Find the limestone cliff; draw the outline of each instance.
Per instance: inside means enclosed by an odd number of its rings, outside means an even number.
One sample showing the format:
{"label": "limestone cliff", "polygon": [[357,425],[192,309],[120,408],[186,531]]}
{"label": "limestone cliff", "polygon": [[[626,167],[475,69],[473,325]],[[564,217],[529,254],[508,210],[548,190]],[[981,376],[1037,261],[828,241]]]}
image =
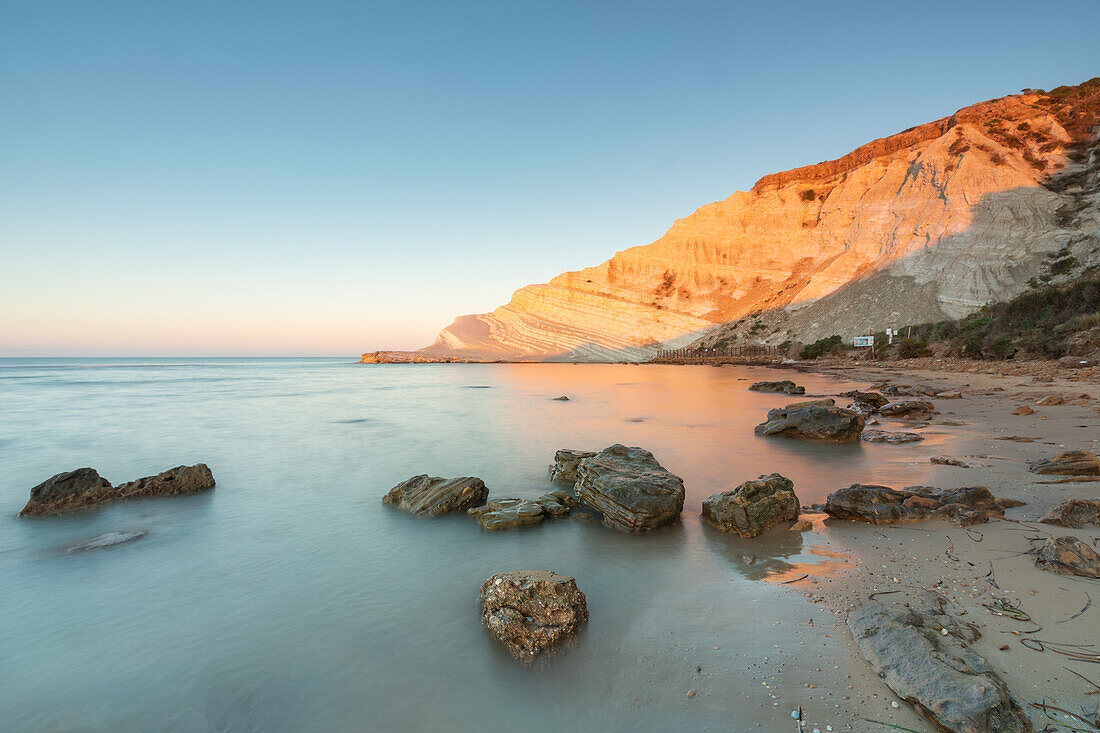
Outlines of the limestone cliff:
{"label": "limestone cliff", "polygon": [[804,341],[825,332],[849,335],[889,322],[910,323],[960,316],[989,301],[1018,293],[1050,263],[1048,255],[1075,256],[1078,267],[1100,259],[1094,250],[1100,226],[1096,198],[1086,195],[1094,177],[1094,129],[1100,117],[1100,78],[1046,92],[1034,90],[969,106],[948,117],[869,143],[836,160],[763,177],[751,190],[699,208],[652,244],[626,249],[598,266],[559,275],[546,284],[525,286],[493,313],[458,317],[424,353],[497,359],[628,360],[647,358],[656,347],[747,338],[775,343],[792,337]]}

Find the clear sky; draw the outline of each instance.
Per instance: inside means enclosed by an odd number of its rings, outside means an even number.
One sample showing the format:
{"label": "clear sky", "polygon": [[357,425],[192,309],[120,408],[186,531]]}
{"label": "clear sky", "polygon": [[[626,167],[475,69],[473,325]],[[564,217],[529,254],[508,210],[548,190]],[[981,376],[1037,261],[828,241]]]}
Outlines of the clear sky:
{"label": "clear sky", "polygon": [[0,0],[0,355],[357,354],[368,349],[424,347],[457,314],[489,311],[522,285],[600,262],[625,247],[651,242],[696,207],[749,187],[762,174],[836,157],[867,141],[946,115],[967,104],[1033,87],[1050,88],[1100,75],[1100,2],[620,2],[203,2]]}

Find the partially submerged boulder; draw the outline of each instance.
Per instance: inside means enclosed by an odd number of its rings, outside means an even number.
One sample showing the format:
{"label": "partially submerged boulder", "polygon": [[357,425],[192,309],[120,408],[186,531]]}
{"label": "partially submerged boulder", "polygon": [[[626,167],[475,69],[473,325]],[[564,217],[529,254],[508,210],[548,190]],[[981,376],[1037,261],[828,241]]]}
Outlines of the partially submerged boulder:
{"label": "partially submerged boulder", "polygon": [[805,393],[805,388],[790,380],[783,380],[781,381],[764,381],[753,383],[748,390],[762,392],[782,393],[792,395],[799,395]]}
{"label": "partially submerged boulder", "polygon": [[1071,528],[1100,527],[1100,500],[1072,499],[1052,508],[1046,512],[1039,522]]}
{"label": "partially submerged boulder", "polygon": [[588,618],[585,594],[578,589],[574,578],[545,571],[515,571],[496,574],[485,581],[480,588],[480,600],[483,608],[482,619],[484,626],[501,641],[517,660],[526,663],[532,662],[539,655],[554,649],[572,637]]}
{"label": "partially submerged boulder", "polygon": [[548,493],[535,499],[506,498],[489,500],[485,505],[466,510],[468,514],[476,518],[483,529],[487,531],[497,531],[538,524],[546,519],[568,515],[573,507],[577,506],[577,500],[566,492],[561,491]]}
{"label": "partially submerged boulder", "polygon": [[909,400],[904,401],[892,402],[880,408],[879,412],[884,416],[889,417],[914,417],[927,415],[933,411],[934,407],[933,403],[925,401]]}
{"label": "partially submerged boulder", "polygon": [[1100,555],[1085,542],[1075,537],[1068,536],[1049,537],[1037,548],[1036,567],[1063,575],[1071,575],[1100,580]]}
{"label": "partially submerged boulder", "polygon": [[869,602],[849,614],[847,624],[863,656],[894,693],[911,704],[940,730],[961,733],[1031,733],[1032,727],[1022,707],[993,668],[969,647],[968,642],[977,638],[977,630],[953,622],[948,615],[908,608],[887,607],[876,602]]}
{"label": "partially submerged boulder", "polygon": [[555,453],[555,463],[549,466],[549,475],[552,480],[567,482],[571,484],[577,482],[576,470],[582,459],[594,456],[595,452],[569,449],[561,449]]}
{"label": "partially submerged boulder", "polygon": [[482,480],[476,477],[463,477],[448,479],[440,477],[430,477],[425,474],[412,477],[396,485],[383,498],[383,502],[420,516],[437,516],[456,511],[464,511],[470,508],[484,504],[488,496],[488,490]]}
{"label": "partially submerged boulder", "polygon": [[919,433],[903,431],[895,432],[873,429],[866,429],[861,433],[861,438],[864,442],[875,443],[905,444],[923,441],[925,437]]}
{"label": "partially submerged boulder", "polygon": [[117,500],[157,496],[170,496],[195,492],[211,488],[216,484],[207,464],[197,464],[193,466],[179,466],[157,475],[140,479],[114,487],[93,468],[83,468],[55,475],[46,481],[31,489],[29,500],[19,516],[41,516],[94,507]]}
{"label": "partially submerged boulder", "polygon": [[1004,508],[985,486],[978,486],[946,490],[920,486],[908,487],[902,490],[876,485],[853,484],[849,487],[832,493],[828,497],[822,511],[835,518],[879,524],[906,523],[938,518],[944,518],[959,526],[987,522],[991,516],[1001,518],[1004,514]]}
{"label": "partially submerged boulder", "polygon": [[766,422],[760,424],[755,427],[755,432],[760,435],[793,437],[802,439],[835,442],[849,442],[858,440],[865,424],[865,417],[855,412],[841,408],[816,405],[794,406],[770,410]]}
{"label": "partially submerged boulder", "polygon": [[1063,452],[1050,459],[1032,462],[1029,470],[1034,473],[1042,474],[1073,475],[1083,476],[1100,475],[1100,461],[1094,452],[1084,450]]}
{"label": "partially submerged boulder", "polygon": [[603,524],[611,528],[627,532],[646,532],[677,521],[683,506],[685,493],[682,479],[666,470],[650,452],[638,447],[631,447],[615,444],[593,456],[582,459],[576,472],[577,478],[574,490],[579,501],[603,514]]}
{"label": "partially submerged boulder", "polygon": [[889,403],[889,399],[877,392],[869,391],[853,390],[839,394],[840,396],[849,398],[853,403],[860,403],[868,405],[872,407],[876,410]]}
{"label": "partially submerged boulder", "polygon": [[723,532],[735,532],[743,537],[755,537],[777,524],[798,519],[800,503],[793,490],[794,483],[776,472],[741,484],[729,491],[714,494],[702,503],[702,516],[711,525]]}

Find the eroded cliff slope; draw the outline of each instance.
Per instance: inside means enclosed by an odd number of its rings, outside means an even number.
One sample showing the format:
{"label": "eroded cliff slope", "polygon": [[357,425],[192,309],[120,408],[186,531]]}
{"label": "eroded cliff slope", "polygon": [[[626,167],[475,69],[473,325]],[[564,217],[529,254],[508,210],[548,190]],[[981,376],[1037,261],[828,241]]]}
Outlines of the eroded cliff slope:
{"label": "eroded cliff slope", "polygon": [[658,346],[680,346],[699,339],[806,340],[822,332],[852,334],[893,321],[912,323],[960,316],[987,302],[1018,293],[1049,264],[1051,253],[1074,255],[1079,266],[1100,258],[1093,249],[1098,229],[1097,200],[1087,193],[1094,174],[1094,129],[1100,116],[1099,77],[1079,86],[1022,93],[969,106],[948,117],[869,143],[836,160],[763,177],[749,192],[737,192],[678,221],[657,242],[624,250],[598,266],[559,275],[546,284],[525,286],[493,313],[458,317],[425,352],[466,357],[583,360],[627,360],[647,358]]}

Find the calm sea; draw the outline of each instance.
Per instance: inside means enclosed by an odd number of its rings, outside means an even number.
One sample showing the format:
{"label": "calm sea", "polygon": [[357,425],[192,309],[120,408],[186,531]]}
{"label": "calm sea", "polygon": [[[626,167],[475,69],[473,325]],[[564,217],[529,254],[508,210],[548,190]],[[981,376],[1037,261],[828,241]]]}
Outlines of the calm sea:
{"label": "calm sea", "polygon": [[[345,359],[0,359],[0,731],[338,731],[787,730],[794,693],[775,698],[755,680],[757,663],[790,637],[775,620],[805,614],[806,601],[773,581],[821,559],[810,536],[786,531],[766,540],[738,540],[701,526],[698,512],[705,496],[775,470],[793,479],[803,504],[856,481],[901,485],[918,481],[935,446],[823,445],[753,436],[752,426],[788,397],[746,392],[748,380],[792,375],[762,369],[623,365],[360,365]],[[644,446],[687,483],[687,502],[680,525],[650,536],[629,536],[567,519],[490,536],[466,515],[422,520],[383,506],[380,498],[392,485],[414,474],[481,476],[495,496],[535,496],[551,488],[545,472],[557,448],[599,449],[615,442]],[[519,666],[479,626],[479,583],[497,571],[545,568],[574,576],[588,597],[591,620],[571,650],[529,670]],[[30,488],[57,472],[90,465],[116,483],[199,461],[211,465],[218,488],[197,496],[130,502],[72,516],[18,520]],[[146,532],[138,541],[97,551],[68,552],[77,543],[115,530]],[[863,386],[800,374],[809,394]],[[750,566],[740,559],[748,551],[760,559]]]}

